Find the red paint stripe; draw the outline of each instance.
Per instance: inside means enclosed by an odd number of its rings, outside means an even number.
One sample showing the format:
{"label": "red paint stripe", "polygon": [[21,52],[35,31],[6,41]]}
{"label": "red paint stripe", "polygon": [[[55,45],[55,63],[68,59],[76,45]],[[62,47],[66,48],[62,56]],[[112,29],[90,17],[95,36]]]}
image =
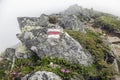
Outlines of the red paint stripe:
{"label": "red paint stripe", "polygon": [[60,33],[61,32],[54,31],[50,31],[46,34],[51,35],[59,35]]}

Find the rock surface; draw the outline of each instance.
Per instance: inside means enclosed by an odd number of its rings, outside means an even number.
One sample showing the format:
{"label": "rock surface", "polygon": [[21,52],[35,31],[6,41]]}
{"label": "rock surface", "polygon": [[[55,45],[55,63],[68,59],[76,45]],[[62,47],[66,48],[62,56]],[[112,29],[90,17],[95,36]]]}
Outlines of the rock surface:
{"label": "rock surface", "polygon": [[[43,15],[39,17],[19,17],[18,20],[20,27],[21,31],[25,32],[24,31],[26,30],[24,30],[26,26],[38,27],[42,26],[43,27],[47,27],[53,24],[57,24],[61,26],[62,28],[67,29],[75,30],[83,32],[85,32],[84,27],[85,27],[84,23],[79,20],[76,15],[51,15],[49,16]],[[49,22],[53,20],[56,20],[52,22],[55,22],[53,23]]]}
{"label": "rock surface", "polygon": [[[84,28],[86,25],[81,20],[81,19],[77,16],[81,14],[82,16],[85,15],[86,17],[87,13],[89,17],[90,13],[89,11],[83,11],[82,8],[78,7],[80,6],[73,5],[75,6],[72,6],[69,8],[64,12],[63,12],[56,14],[47,15],[43,14],[39,17],[18,17],[18,19],[19,25],[21,30],[23,30],[24,27],[29,26],[35,27],[38,26],[46,27],[47,25],[47,27],[52,24],[57,24],[61,26],[62,28],[67,29],[75,30],[83,32],[85,32]],[[81,11],[82,13],[79,12]]]}
{"label": "rock surface", "polygon": [[61,78],[54,73],[45,71],[39,71],[35,73],[30,75],[31,74],[28,74],[20,80],[63,80]]}
{"label": "rock surface", "polygon": [[[47,30],[50,28],[42,28],[40,29],[34,29],[28,32],[25,32],[21,34],[18,34],[18,37],[27,48],[36,53],[39,57],[43,57],[48,56],[52,58],[57,57],[67,59],[65,60],[72,62],[70,63],[74,63],[79,64],[77,63],[84,65],[89,65],[93,62],[93,58],[92,58],[91,54],[84,49],[83,48],[80,44],[66,33],[61,31],[60,36],[60,38],[48,38]],[[27,33],[27,37],[26,35]]]}

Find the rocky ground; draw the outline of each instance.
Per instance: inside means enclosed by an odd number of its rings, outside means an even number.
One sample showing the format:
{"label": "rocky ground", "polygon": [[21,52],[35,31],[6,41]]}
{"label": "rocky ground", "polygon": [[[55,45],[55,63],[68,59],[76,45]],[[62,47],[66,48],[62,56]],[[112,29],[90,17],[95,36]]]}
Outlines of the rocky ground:
{"label": "rocky ground", "polygon": [[[120,58],[120,38],[114,35],[114,37],[112,34],[112,36],[108,34],[109,35],[102,35],[105,37],[101,37],[106,40],[104,41],[110,45],[112,50],[113,50],[114,54],[117,58]],[[86,28],[91,30],[95,32],[101,33],[101,35],[104,31],[103,30],[99,28],[94,28],[92,25],[94,24],[88,23]],[[118,65],[116,59],[113,65],[115,65],[115,70],[118,74],[119,72]],[[118,75],[116,75],[114,76],[115,80],[120,80],[120,76]],[[106,39],[107,36],[107,41]]]}
{"label": "rocky ground", "polygon": [[[16,35],[17,37],[21,42],[14,46],[15,47],[8,48],[3,52],[0,58],[0,78],[3,80],[57,80],[110,80],[119,79],[118,75],[119,73],[118,65],[117,60],[120,55],[120,44],[115,42],[112,38],[114,38],[107,33],[109,32],[104,30],[100,27],[97,27],[98,23],[95,22],[96,19],[100,17],[105,16],[115,18],[115,16],[108,14],[96,11],[94,11],[91,9],[85,9],[77,5],[73,5],[66,10],[62,12],[55,14],[47,15],[43,14],[39,17],[18,17],[19,27],[21,31],[21,32]],[[52,38],[49,37],[49,31],[50,29],[60,31],[58,32],[54,32],[54,34],[58,34],[59,32],[59,37],[52,36]],[[117,68],[117,73],[115,72],[115,68]],[[117,29],[117,30],[113,32],[119,31],[119,29]],[[118,36],[114,35],[114,36],[118,38]],[[107,24],[108,26],[112,24]],[[111,42],[112,39],[114,43]],[[117,28],[115,25],[115,29]],[[115,74],[115,79],[114,77]]]}

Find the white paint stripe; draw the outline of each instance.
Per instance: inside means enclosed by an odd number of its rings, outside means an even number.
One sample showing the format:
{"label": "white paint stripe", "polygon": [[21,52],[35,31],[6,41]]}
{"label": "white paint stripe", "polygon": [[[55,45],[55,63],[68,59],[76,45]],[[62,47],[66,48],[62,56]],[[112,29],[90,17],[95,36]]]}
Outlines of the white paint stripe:
{"label": "white paint stripe", "polygon": [[60,29],[48,29],[48,32],[53,31],[60,32]]}

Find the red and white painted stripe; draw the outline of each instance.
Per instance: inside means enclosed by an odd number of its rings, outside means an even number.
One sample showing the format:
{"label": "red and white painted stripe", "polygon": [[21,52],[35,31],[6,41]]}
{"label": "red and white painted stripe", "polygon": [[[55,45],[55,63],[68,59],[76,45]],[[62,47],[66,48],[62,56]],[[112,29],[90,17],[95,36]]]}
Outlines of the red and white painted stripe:
{"label": "red and white painted stripe", "polygon": [[59,38],[60,36],[60,29],[48,29],[47,34],[48,34],[48,38]]}

